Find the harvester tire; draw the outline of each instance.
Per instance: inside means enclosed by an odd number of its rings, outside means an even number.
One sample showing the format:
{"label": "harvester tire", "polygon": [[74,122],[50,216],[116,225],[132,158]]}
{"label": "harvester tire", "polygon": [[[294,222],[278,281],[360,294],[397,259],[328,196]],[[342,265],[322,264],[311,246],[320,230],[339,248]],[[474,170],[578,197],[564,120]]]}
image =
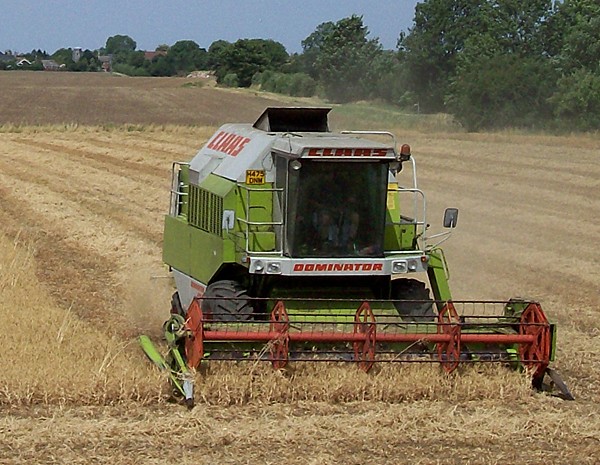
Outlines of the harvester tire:
{"label": "harvester tire", "polygon": [[424,283],[414,279],[399,279],[392,282],[392,297],[395,301],[394,304],[400,316],[405,319],[417,322],[427,322],[432,321],[436,318],[436,314],[433,308],[433,300],[431,299],[429,290]]}
{"label": "harvester tire", "polygon": [[212,283],[207,287],[202,300],[202,310],[204,314],[209,315],[215,320],[220,321],[246,321],[252,319],[253,310],[252,303],[245,288],[241,284],[236,281],[230,280],[222,280]]}

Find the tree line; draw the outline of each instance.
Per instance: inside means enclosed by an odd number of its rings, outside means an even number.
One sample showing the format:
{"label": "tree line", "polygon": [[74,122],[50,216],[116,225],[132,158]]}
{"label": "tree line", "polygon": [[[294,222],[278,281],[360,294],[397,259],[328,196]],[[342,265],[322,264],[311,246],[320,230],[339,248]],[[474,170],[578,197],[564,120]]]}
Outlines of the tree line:
{"label": "tree line", "polygon": [[402,82],[426,112],[443,111],[453,114],[470,130],[499,127],[545,127],[559,129],[597,130],[600,126],[600,3],[596,0],[488,0],[429,0],[416,5],[414,25],[409,34],[400,36],[398,56],[403,68]]}
{"label": "tree line", "polygon": [[371,38],[361,16],[353,15],[335,22],[321,23],[302,43],[302,53],[288,54],[282,43],[264,39],[241,39],[235,42],[216,40],[206,50],[190,39],[159,46],[151,57],[139,49],[131,37],[124,35],[109,36],[104,47],[96,51],[85,50],[75,63],[70,49],[60,49],[50,56],[38,50],[31,53],[34,64],[44,57],[52,58],[70,71],[95,71],[101,69],[100,56],[111,56],[113,70],[135,76],[169,76],[186,74],[195,70],[212,70],[219,84],[234,87],[257,87],[264,90],[297,96],[318,95],[334,103],[368,100],[379,100],[410,111],[429,113],[440,112],[450,113],[468,130],[508,127],[596,130],[600,125],[600,3],[595,0],[424,0],[416,5],[413,27],[406,32],[400,32],[396,50],[385,50],[377,38]]}

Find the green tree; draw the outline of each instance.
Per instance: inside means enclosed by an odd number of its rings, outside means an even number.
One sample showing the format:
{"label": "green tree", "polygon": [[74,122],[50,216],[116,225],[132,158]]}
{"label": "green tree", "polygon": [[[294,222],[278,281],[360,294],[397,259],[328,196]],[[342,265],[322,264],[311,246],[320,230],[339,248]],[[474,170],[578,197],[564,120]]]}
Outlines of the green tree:
{"label": "green tree", "polygon": [[326,38],[330,36],[334,31],[335,25],[332,21],[322,23],[316,28],[317,29],[301,42],[303,53],[298,58],[302,70],[316,80],[319,76],[319,72],[316,67],[316,63],[321,51]]}
{"label": "green tree", "polygon": [[406,74],[401,62],[398,54],[390,50],[384,50],[375,57],[368,70],[368,82],[372,82],[372,87],[369,89],[371,98],[380,99],[393,104],[401,106],[411,106],[411,110],[417,100],[408,97],[406,87]]}
{"label": "green tree", "polygon": [[183,40],[175,43],[168,51],[168,55],[172,58],[175,69],[179,72],[188,72],[200,69],[205,69],[207,65],[208,53],[205,49],[199,47],[199,46],[196,42],[189,40]]}
{"label": "green tree", "polygon": [[567,74],[581,68],[595,72],[600,70],[600,2],[590,0],[566,0],[557,6],[557,10],[552,19],[553,26],[552,35],[555,55],[562,71]]}
{"label": "green tree", "polygon": [[207,65],[208,69],[216,70],[222,65],[223,61],[223,52],[227,49],[232,45],[229,41],[222,40],[215,41],[209,46],[207,60]]}
{"label": "green tree", "polygon": [[145,67],[134,67],[128,64],[124,63],[117,63],[113,65],[113,71],[119,73],[124,74],[130,76],[150,76],[150,74]]}
{"label": "green tree", "polygon": [[426,111],[442,111],[448,84],[455,72],[457,54],[462,50],[467,37],[475,31],[479,32],[488,29],[489,10],[480,14],[481,0],[430,0],[417,4],[415,10],[414,25],[408,35],[401,35],[399,41],[400,50],[408,73],[408,86],[418,97],[420,107]]}
{"label": "green tree", "polygon": [[172,76],[176,74],[177,70],[171,57],[167,55],[168,56],[156,56],[152,61],[148,69],[150,75],[155,76]]}
{"label": "green tree", "polygon": [[558,88],[555,94],[551,97],[550,101],[554,106],[554,111],[558,121],[562,127],[571,128],[575,128],[583,130],[597,130],[600,126],[600,75],[584,68],[580,68],[569,75],[563,76],[558,82]]}
{"label": "green tree", "polygon": [[249,87],[252,82],[252,77],[257,73],[267,70],[274,70],[279,68],[285,64],[288,59],[288,55],[283,45],[272,40],[258,39],[240,39],[234,43],[227,45],[223,44],[222,48],[218,52],[218,58],[219,64],[216,65],[215,72],[217,78],[217,82],[223,83],[225,77],[229,74],[236,74],[239,87]]}
{"label": "green tree", "polygon": [[228,87],[239,87],[239,81],[237,75],[234,73],[229,73],[224,76],[222,80],[222,84]]}
{"label": "green tree", "polygon": [[554,106],[554,113],[558,122],[562,127],[585,130],[596,129],[600,126],[600,3],[594,0],[565,0],[557,5],[555,14],[549,19],[548,35],[550,39],[550,54],[562,76],[558,81],[556,90],[550,101]]}
{"label": "green tree", "polygon": [[37,49],[38,50],[33,49],[32,51],[23,55],[26,58],[32,62],[37,61],[48,58],[48,54],[44,51]]}
{"label": "green tree", "polygon": [[477,61],[472,61],[469,67],[461,71],[453,80],[447,100],[447,107],[468,130],[475,131],[483,129],[507,127],[535,127],[551,120],[552,110],[549,101],[555,88],[556,75],[549,60],[533,57],[525,58],[506,53],[487,57],[483,56]]}
{"label": "green tree", "polygon": [[68,71],[77,72],[85,72],[89,70],[89,61],[82,57],[76,62],[72,62],[69,66],[68,64],[67,69]]}
{"label": "green tree", "polygon": [[369,96],[374,84],[368,71],[374,61],[381,53],[382,49],[378,39],[367,39],[369,33],[360,16],[352,15],[333,24],[323,23],[303,43],[306,52],[314,53],[316,57],[314,61],[314,73],[323,86],[326,97],[335,102],[345,102],[363,99]]}
{"label": "green tree", "polygon": [[133,67],[140,68],[144,66],[145,56],[143,51],[131,51],[127,52],[122,52],[122,59],[118,61],[128,64]]}
{"label": "green tree", "polygon": [[41,61],[35,61],[30,64],[31,65],[23,64],[20,68],[21,70],[34,71],[41,71],[43,70],[43,66]]}
{"label": "green tree", "polygon": [[[113,70],[117,71],[116,64],[127,65],[126,67],[121,67],[119,72],[130,75],[131,74],[130,70],[133,68],[141,68],[144,60],[143,53],[142,51],[136,52],[137,43],[132,38],[126,35],[116,35],[108,38],[103,52],[106,54],[112,55]],[[127,73],[123,71],[127,69]]]}
{"label": "green tree", "polygon": [[57,62],[59,65],[64,64],[68,68],[74,64],[72,57],[72,49],[68,48],[62,48],[57,50],[52,54],[50,58]]}
{"label": "green tree", "polygon": [[261,73],[255,74],[253,78],[253,84],[260,85],[261,90],[272,92],[280,93],[292,96],[303,97],[309,97],[314,95],[316,90],[316,81],[307,74],[303,73],[284,73],[268,70]]}
{"label": "green tree", "polygon": [[94,52],[88,49],[86,49],[82,54],[82,59],[86,61],[87,67],[86,71],[94,72],[100,70],[100,64],[97,57],[97,52]]}
{"label": "green tree", "polygon": [[315,80],[307,74],[303,73],[292,73],[287,75],[289,80],[287,93],[292,96],[299,97],[310,97],[315,95],[317,85]]}
{"label": "green tree", "polygon": [[486,57],[513,53],[523,57],[540,57],[545,51],[546,22],[552,13],[552,0],[427,0],[417,4],[415,11],[414,26],[407,35],[402,35],[399,42],[402,58],[407,71],[407,86],[418,96],[420,105],[425,111],[443,111],[450,84],[462,71],[468,72],[473,67],[477,67],[482,56]]}
{"label": "green tree", "polygon": [[507,53],[516,53],[521,56],[528,57],[539,56],[546,52],[545,45],[547,30],[547,21],[553,12],[553,0],[548,0],[490,0],[492,16],[488,34],[496,34],[501,49]]}
{"label": "green tree", "polygon": [[108,54],[118,55],[123,53],[125,54],[135,51],[137,46],[136,42],[130,37],[126,35],[116,35],[108,38],[106,42],[105,49],[105,53]]}

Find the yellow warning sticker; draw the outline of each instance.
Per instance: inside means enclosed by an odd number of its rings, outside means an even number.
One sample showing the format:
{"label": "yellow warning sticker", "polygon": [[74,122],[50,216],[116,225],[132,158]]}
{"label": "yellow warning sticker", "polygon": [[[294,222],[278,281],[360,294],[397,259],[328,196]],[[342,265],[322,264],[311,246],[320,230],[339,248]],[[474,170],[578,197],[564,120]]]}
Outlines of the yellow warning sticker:
{"label": "yellow warning sticker", "polygon": [[246,170],[246,184],[251,185],[258,185],[265,184],[265,171],[263,170]]}
{"label": "yellow warning sticker", "polygon": [[395,194],[393,193],[388,193],[387,198],[387,209],[391,210],[395,210]]}
{"label": "yellow warning sticker", "polygon": [[388,185],[387,202],[387,208],[390,210],[395,210],[396,206],[395,201],[397,194],[398,189],[398,185],[394,183],[389,183]]}

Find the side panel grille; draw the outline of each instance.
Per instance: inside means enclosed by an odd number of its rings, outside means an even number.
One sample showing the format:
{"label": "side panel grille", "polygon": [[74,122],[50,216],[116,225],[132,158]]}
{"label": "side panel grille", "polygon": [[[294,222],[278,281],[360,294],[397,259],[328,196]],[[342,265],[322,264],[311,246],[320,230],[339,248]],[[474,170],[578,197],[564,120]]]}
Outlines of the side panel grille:
{"label": "side panel grille", "polygon": [[189,185],[189,223],[203,230],[220,236],[222,232],[223,202],[223,198],[216,195],[206,190],[194,185]]}

